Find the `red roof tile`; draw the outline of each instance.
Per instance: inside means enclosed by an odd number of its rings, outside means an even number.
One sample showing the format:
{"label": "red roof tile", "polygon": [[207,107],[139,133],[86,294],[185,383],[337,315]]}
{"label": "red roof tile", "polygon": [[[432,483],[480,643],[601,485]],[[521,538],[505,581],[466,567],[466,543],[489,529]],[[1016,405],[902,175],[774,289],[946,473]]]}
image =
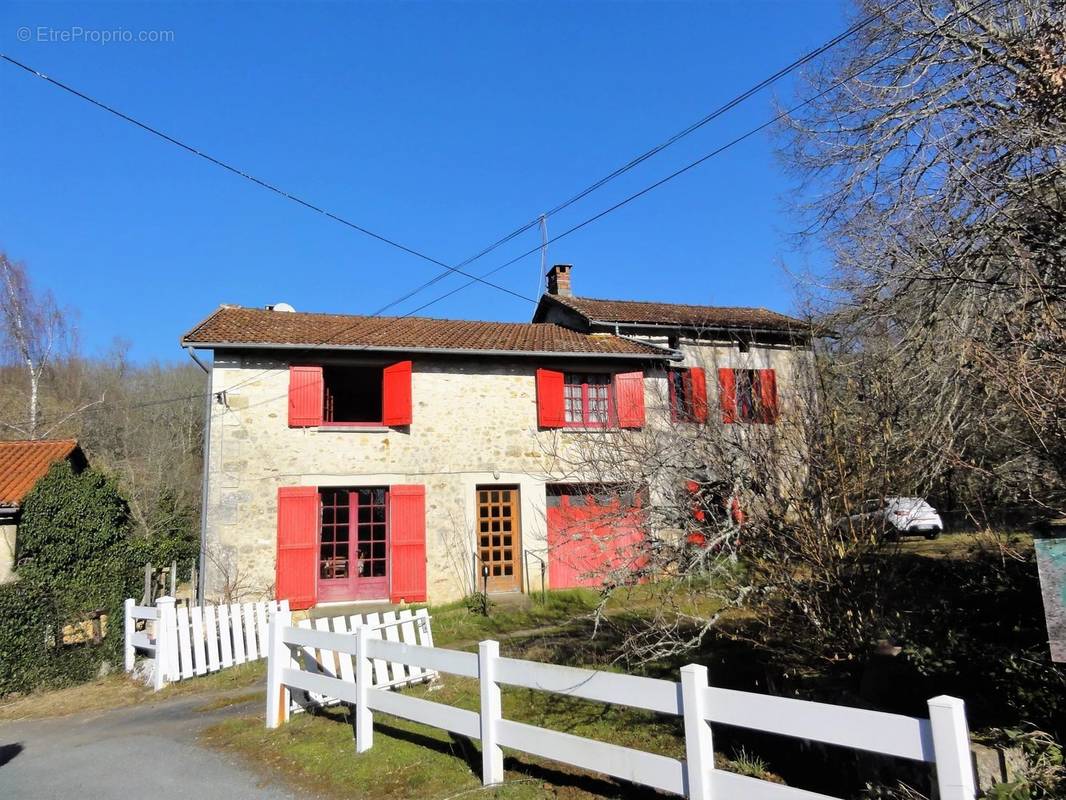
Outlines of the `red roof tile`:
{"label": "red roof tile", "polygon": [[182,338],[182,345],[215,346],[267,345],[320,347],[324,349],[347,349],[419,351],[454,350],[478,352],[535,353],[566,355],[661,357],[669,355],[663,349],[611,335],[582,333],[551,323],[507,323],[436,319],[417,317],[379,317],[276,311],[223,305]]}
{"label": "red roof tile", "polygon": [[553,300],[576,311],[587,319],[606,322],[670,325],[685,327],[744,328],[754,328],[780,330],[805,330],[809,327],[804,321],[763,308],[745,307],[709,306],[626,300],[611,300],[555,295],[545,295],[546,299]]}
{"label": "red roof tile", "polygon": [[17,506],[40,478],[44,476],[53,463],[70,457],[78,447],[77,441],[72,439],[62,440],[15,441],[0,441],[0,505]]}

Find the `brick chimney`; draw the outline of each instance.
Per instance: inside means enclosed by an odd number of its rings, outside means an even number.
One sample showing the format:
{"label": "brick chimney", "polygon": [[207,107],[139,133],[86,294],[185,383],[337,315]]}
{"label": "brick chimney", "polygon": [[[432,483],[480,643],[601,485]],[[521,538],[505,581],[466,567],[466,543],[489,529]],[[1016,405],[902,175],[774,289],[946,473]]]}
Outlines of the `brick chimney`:
{"label": "brick chimney", "polygon": [[572,265],[568,264],[556,264],[547,272],[547,290],[549,294],[563,296],[567,297],[572,296],[571,285],[571,275]]}

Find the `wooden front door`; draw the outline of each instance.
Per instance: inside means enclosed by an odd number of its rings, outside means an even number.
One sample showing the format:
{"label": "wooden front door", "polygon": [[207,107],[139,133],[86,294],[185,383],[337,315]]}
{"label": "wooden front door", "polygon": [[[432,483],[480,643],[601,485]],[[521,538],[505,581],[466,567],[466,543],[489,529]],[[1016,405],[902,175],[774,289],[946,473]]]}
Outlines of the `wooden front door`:
{"label": "wooden front door", "polygon": [[[480,566],[488,567],[489,575],[487,587],[489,592],[519,591],[521,587],[521,534],[519,489],[515,487],[501,487],[493,486],[477,488],[478,540]],[[479,591],[484,584],[479,573]]]}
{"label": "wooden front door", "polygon": [[389,597],[388,530],[388,488],[321,489],[321,507],[318,575],[318,598],[319,602],[384,599]]}

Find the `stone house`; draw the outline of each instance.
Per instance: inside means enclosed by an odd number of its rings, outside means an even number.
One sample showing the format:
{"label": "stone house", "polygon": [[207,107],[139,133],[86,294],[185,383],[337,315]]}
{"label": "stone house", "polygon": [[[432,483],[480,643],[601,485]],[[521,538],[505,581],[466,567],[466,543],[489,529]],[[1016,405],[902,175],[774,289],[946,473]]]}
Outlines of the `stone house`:
{"label": "stone house", "polygon": [[[594,432],[640,429],[662,416],[692,424],[774,424],[778,413],[778,394],[797,357],[810,351],[806,324],[766,310],[598,300],[572,296],[570,266],[555,266],[531,324],[300,313],[283,304],[262,309],[223,305],[181,338],[184,347],[213,351],[205,471],[203,570],[207,597],[264,594],[289,599],[294,608],[351,601],[438,602],[456,599],[487,582],[488,592],[523,592],[551,588],[588,584],[582,545],[558,537],[559,509],[595,506],[596,502],[640,504],[636,498],[592,499],[600,494],[558,470],[557,453]],[[622,515],[633,532],[615,540],[638,546],[640,514]]]}
{"label": "stone house", "polygon": [[0,441],[0,584],[13,579],[16,562],[17,532],[23,499],[56,462],[67,460],[77,472],[87,467],[87,459],[75,439],[58,440]]}

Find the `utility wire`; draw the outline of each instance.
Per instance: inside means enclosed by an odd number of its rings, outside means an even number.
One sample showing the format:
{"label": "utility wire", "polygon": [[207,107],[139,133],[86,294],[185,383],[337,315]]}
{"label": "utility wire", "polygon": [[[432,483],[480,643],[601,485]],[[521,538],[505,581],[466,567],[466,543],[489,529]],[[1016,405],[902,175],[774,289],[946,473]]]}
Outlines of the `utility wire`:
{"label": "utility wire", "polygon": [[392,247],[445,269],[445,274],[457,273],[523,300],[533,300],[508,288],[485,281],[457,267],[452,267],[437,259],[388,237],[382,235],[246,172],[241,169],[208,154],[154,127],[140,121],[32,67],[0,52],[0,59],[129,123],[208,162],[275,194]]}
{"label": "utility wire", "polygon": [[[484,282],[483,278],[496,273],[537,252],[544,246],[554,243],[578,231],[678,177],[775,124],[782,119],[826,95],[858,76],[909,48],[919,41],[932,35],[944,27],[958,20],[964,13],[971,14],[990,4],[993,0],[981,0],[983,1],[945,20],[932,30],[921,35],[914,40],[882,56],[871,63],[850,73],[827,88],[782,112],[758,126],[749,130],[743,134],[648,186],[634,193],[617,203],[590,217],[549,239],[544,243],[524,252],[508,261],[497,266],[480,276],[470,276],[471,280],[464,284],[419,306],[403,315],[386,320],[386,325],[378,331],[372,331],[371,335],[378,333],[390,324],[410,316],[435,304],[478,282]],[[366,318],[363,318],[330,336],[334,337],[364,322]],[[251,376],[224,390],[230,391],[246,384],[257,376]],[[16,62],[1,53],[1,57],[50,81],[50,79]],[[308,351],[328,343],[329,339],[307,348]],[[900,4],[895,5],[881,14],[886,13]],[[189,398],[176,398],[174,402],[184,400]],[[873,20],[869,19],[864,21],[866,25]],[[61,88],[73,91],[67,87],[61,85]],[[538,224],[540,216],[532,224]],[[259,374],[266,373],[266,369]],[[139,125],[135,120],[130,120]],[[504,239],[514,238],[510,236]],[[491,247],[485,251],[491,251]]]}
{"label": "utility wire", "polygon": [[[560,212],[724,114],[767,87],[836,46],[901,5],[906,0],[898,0],[893,5],[861,20],[733,98],[653,147],[639,155],[561,203],[459,263],[455,268],[448,268],[375,310],[369,317],[379,317],[386,311],[410,299],[451,274],[481,258],[530,229],[539,225],[545,226],[548,218]],[[406,318],[471,286],[474,281],[470,281],[394,319]],[[310,347],[317,348],[326,345],[342,334],[363,323],[364,319],[336,331]],[[545,239],[537,249],[541,249],[593,221],[596,217],[552,239]],[[529,255],[530,250],[512,260],[486,273],[482,277],[493,274]],[[240,387],[260,376],[253,375],[235,384],[231,389]],[[617,207],[637,197],[633,196]],[[381,331],[372,331],[371,336]]]}
{"label": "utility wire", "polygon": [[[582,199],[721,116],[751,97],[818,57],[897,8],[907,0],[898,0],[893,5],[867,17],[780,69],[776,72],[713,110],[703,117],[594,182],[574,195],[533,219],[456,265],[463,268],[476,261]],[[387,310],[442,280],[451,273],[446,271],[438,274],[384,307]]]}
{"label": "utility wire", "polygon": [[[816,94],[807,98],[710,152],[592,216],[587,218],[557,235],[484,273],[483,277],[494,274],[537,252],[543,247],[565,238],[634,201],[750,138],[891,58],[907,50],[967,14],[976,13],[994,0],[982,0],[975,5],[942,22],[938,26],[896,49],[885,54],[868,64],[851,72]],[[418,313],[472,285],[472,280],[428,301],[398,317],[389,318],[381,329],[370,334],[375,335],[392,323]],[[243,386],[257,376],[237,382],[230,390]],[[348,328],[361,324],[365,320],[361,319]],[[366,349],[373,345],[365,345],[357,349]],[[257,405],[276,398],[260,401]]]}

